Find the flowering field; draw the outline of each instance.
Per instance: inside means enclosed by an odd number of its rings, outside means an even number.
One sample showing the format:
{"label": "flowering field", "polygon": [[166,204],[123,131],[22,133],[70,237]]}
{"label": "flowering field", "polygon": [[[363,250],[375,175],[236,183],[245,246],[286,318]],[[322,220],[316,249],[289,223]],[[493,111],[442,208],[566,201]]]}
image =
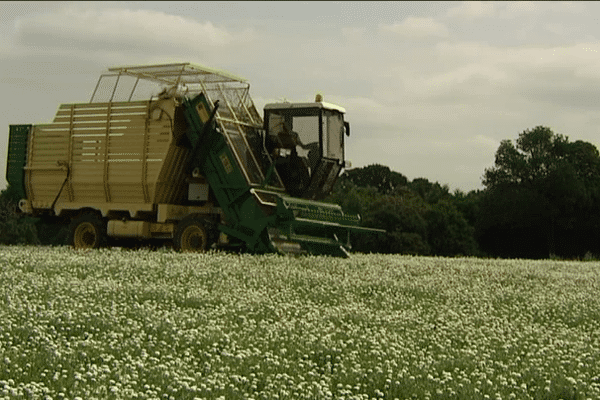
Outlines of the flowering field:
{"label": "flowering field", "polygon": [[0,247],[0,399],[457,399],[600,399],[600,263],[510,260],[455,259],[377,255],[355,255],[348,260],[319,257],[298,258],[223,254],[182,254],[170,251],[139,251],[112,249],[79,253],[69,248]]}

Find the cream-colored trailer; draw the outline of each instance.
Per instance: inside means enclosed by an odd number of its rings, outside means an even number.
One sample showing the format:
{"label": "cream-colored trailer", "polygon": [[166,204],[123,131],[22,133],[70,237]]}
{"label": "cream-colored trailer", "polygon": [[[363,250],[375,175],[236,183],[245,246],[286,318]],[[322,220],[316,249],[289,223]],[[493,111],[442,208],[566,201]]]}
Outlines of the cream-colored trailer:
{"label": "cream-colored trailer", "polygon": [[19,205],[24,212],[35,214],[51,210],[56,216],[74,218],[74,224],[81,220],[82,226],[72,239],[81,247],[86,247],[86,240],[96,240],[93,230],[95,222],[94,213],[108,219],[107,234],[114,237],[173,238],[175,222],[191,214],[198,214],[218,219],[221,211],[210,202],[208,185],[202,176],[186,178],[185,169],[190,150],[178,144],[184,134],[180,116],[176,114],[177,101],[174,97],[143,101],[70,104],[61,105],[52,123],[33,126],[30,132],[25,177],[26,198]]}

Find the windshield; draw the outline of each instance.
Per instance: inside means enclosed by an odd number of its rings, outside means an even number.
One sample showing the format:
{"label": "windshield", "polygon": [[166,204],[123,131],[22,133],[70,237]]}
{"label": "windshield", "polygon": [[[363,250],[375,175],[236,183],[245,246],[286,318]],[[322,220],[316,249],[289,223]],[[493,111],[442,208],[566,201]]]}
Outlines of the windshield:
{"label": "windshield", "polygon": [[272,111],[269,115],[269,134],[276,138],[278,143],[278,147],[293,150],[300,157],[306,160],[310,169],[314,169],[319,160],[322,155],[319,143],[319,110],[315,109],[305,110],[297,110],[293,113],[288,110]]}
{"label": "windshield", "polygon": [[324,108],[318,104],[302,107],[302,105],[296,107],[284,105],[279,109],[273,106],[265,107],[265,126],[267,133],[265,144],[267,150],[274,158],[277,166],[277,170],[286,188],[291,195],[299,197],[312,198],[322,197],[331,191],[331,187],[344,163],[344,149],[343,137],[345,133],[345,124],[343,118],[343,113],[338,110]]}
{"label": "windshield", "polygon": [[[308,158],[311,169],[315,167],[320,157],[332,158],[342,162],[344,158],[344,145],[343,141],[344,129],[343,114],[330,110],[321,110],[316,109],[276,110],[271,111],[268,116],[269,134],[280,139],[280,147],[295,148],[298,156]],[[319,118],[323,123],[319,130]],[[322,144],[320,139],[322,134]]]}

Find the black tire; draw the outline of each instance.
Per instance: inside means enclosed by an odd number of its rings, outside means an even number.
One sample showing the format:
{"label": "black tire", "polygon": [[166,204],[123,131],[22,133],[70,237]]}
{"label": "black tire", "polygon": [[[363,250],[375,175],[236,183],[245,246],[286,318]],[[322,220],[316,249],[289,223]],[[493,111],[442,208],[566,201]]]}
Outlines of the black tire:
{"label": "black tire", "polygon": [[72,219],[69,228],[69,244],[76,249],[88,249],[104,247],[107,243],[107,237],[106,222],[95,213],[89,212]]}
{"label": "black tire", "polygon": [[214,239],[213,225],[205,219],[196,215],[190,215],[181,220],[177,226],[174,237],[174,245],[177,250],[185,252],[204,252],[210,249],[215,240]]}

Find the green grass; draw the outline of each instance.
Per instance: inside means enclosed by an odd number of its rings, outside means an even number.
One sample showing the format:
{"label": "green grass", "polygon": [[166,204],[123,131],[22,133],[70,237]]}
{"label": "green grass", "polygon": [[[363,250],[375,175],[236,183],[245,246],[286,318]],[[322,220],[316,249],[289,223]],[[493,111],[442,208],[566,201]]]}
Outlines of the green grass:
{"label": "green grass", "polygon": [[117,249],[81,252],[66,248],[0,247],[0,399],[393,399],[600,399],[600,262],[457,259],[378,255],[355,255],[348,260],[319,257],[298,258],[223,254],[181,254],[169,251],[128,251]]}

